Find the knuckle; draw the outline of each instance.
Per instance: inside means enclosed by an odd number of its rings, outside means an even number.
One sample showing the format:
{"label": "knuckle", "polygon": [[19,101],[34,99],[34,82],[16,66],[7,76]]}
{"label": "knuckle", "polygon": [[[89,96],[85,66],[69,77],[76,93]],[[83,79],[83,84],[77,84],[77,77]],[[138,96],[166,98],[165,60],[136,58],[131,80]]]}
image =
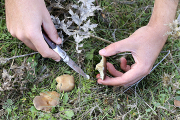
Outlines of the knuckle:
{"label": "knuckle", "polygon": [[17,34],[16,32],[16,37],[23,42],[24,42],[25,38],[25,37],[22,32],[18,32]]}
{"label": "knuckle", "polygon": [[9,33],[14,37],[16,37],[16,35],[14,31],[15,30],[13,30],[9,28],[7,28]]}
{"label": "knuckle", "polygon": [[15,33],[11,31],[9,31],[10,33],[13,37],[17,37]]}
{"label": "knuckle", "polygon": [[14,37],[15,37],[23,42],[25,38],[25,37],[22,31],[20,30],[16,30],[10,29],[8,28],[9,33]]}
{"label": "knuckle", "polygon": [[42,51],[41,53],[42,57],[47,58],[49,57],[49,52],[45,51]]}
{"label": "knuckle", "polygon": [[26,32],[26,37],[29,39],[34,39],[34,37],[36,33],[33,32],[33,30],[29,30],[27,31]]}

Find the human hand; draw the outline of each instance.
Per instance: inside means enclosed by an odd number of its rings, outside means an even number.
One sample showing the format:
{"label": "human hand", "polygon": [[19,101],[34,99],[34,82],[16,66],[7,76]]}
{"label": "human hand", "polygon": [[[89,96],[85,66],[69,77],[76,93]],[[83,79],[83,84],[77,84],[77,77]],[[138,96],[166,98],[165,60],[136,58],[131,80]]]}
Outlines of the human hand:
{"label": "human hand", "polygon": [[44,39],[42,33],[41,28],[42,26],[44,30],[47,34],[49,38],[57,44],[61,44],[61,39],[59,38],[56,30],[52,21],[49,13],[46,7],[44,0],[5,0],[6,14],[6,22],[8,30],[11,34],[12,36],[17,38],[27,45],[30,48],[34,50],[39,52],[43,57],[46,57],[54,59],[55,61],[59,61],[60,60],[60,56],[55,52],[51,49],[48,46]]}
{"label": "human hand", "polygon": [[132,66],[127,65],[127,62],[125,58],[121,58],[121,62],[120,63],[121,69],[125,71],[125,73],[124,73],[117,71],[111,63],[107,63],[107,68],[110,73],[110,74],[114,76],[114,78],[108,77],[108,76],[103,80],[99,79],[99,73],[96,77],[98,78],[98,82],[99,84],[117,86],[122,86],[126,87],[131,85],[133,84],[149,73],[162,48],[164,45],[167,38],[167,35],[165,35],[165,32],[153,27],[147,25],[141,28],[136,31],[129,37],[125,39],[111,44],[105,48],[99,51],[99,54],[103,56],[110,56],[123,52],[131,52],[135,62]]}

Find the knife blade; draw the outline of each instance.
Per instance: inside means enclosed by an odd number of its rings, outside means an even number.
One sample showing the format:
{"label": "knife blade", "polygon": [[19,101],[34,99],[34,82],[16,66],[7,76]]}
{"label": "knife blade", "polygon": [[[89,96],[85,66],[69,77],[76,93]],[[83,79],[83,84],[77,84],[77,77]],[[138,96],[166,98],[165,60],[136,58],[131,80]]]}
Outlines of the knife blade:
{"label": "knife blade", "polygon": [[52,49],[56,52],[58,53],[61,58],[61,60],[62,58],[64,62],[74,70],[80,74],[81,75],[88,79],[90,78],[89,75],[86,74],[73,60],[68,56],[64,50],[63,50],[57,45],[52,41],[50,39],[44,31],[42,29],[42,33],[44,38],[46,42],[50,47]]}

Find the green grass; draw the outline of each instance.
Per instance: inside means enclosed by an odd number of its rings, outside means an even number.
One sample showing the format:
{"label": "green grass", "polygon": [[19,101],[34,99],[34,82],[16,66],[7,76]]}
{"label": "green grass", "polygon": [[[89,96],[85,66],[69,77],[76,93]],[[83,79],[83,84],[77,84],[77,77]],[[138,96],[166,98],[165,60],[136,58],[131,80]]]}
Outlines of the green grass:
{"label": "green grass", "polygon": [[[37,119],[42,120],[47,119],[52,120],[67,119],[90,120],[96,119],[100,120],[103,119],[107,120],[116,119],[135,119],[139,117],[142,119],[177,119],[180,111],[177,107],[175,110],[173,100],[180,95],[180,89],[174,94],[172,84],[165,87],[163,86],[164,72],[173,77],[172,79],[173,83],[180,80],[179,74],[174,64],[179,67],[180,65],[179,59],[180,55],[179,49],[180,45],[180,40],[175,41],[169,38],[162,51],[170,50],[173,59],[166,59],[149,75],[140,82],[136,88],[136,95],[134,91],[135,87],[122,94],[122,88],[115,88],[111,86],[105,86],[97,84],[95,76],[98,73],[95,69],[95,65],[100,62],[101,57],[98,53],[98,51],[108,45],[108,44],[98,40],[95,38],[90,38],[84,41],[83,52],[79,58],[74,57],[78,54],[75,51],[75,43],[67,41],[64,45],[63,49],[67,50],[68,55],[77,63],[80,64],[84,71],[92,77],[89,81],[80,76],[66,65],[65,63],[61,62],[57,63],[50,59],[41,58],[41,55],[37,54],[8,61],[6,64],[0,65],[0,87],[3,81],[2,76],[3,68],[7,70],[13,76],[14,71],[9,69],[13,65],[21,66],[25,60],[26,65],[29,61],[33,68],[28,70],[24,69],[24,73],[22,81],[26,80],[29,81],[25,84],[26,90],[20,90],[18,84],[14,90],[8,90],[0,93],[0,119],[9,119],[14,120],[19,119],[28,120]],[[139,0],[135,2],[131,1],[123,3],[113,0],[98,0],[99,5],[103,8],[103,14],[106,16],[102,17],[98,12],[92,19],[93,23],[97,23],[98,26],[95,30],[95,35],[108,40],[114,42],[112,34],[116,28],[115,35],[117,41],[126,38],[139,28],[147,24],[151,15],[153,4],[153,0]],[[56,91],[56,83],[55,78],[63,74],[69,74],[75,76],[75,88],[70,92],[60,94],[60,104],[54,108],[49,114],[41,111],[36,110],[33,104],[33,100],[35,96],[39,95],[40,92],[47,91]],[[7,30],[5,20],[4,0],[1,0],[0,21],[0,57],[8,58],[19,55],[28,54],[34,52],[27,47],[20,41],[10,35]],[[120,69],[119,62],[115,59],[119,59],[122,56],[117,55],[107,58],[109,62],[113,63],[117,69]],[[158,58],[156,64],[167,54],[161,52]],[[127,55],[128,63],[133,63],[132,55]]]}

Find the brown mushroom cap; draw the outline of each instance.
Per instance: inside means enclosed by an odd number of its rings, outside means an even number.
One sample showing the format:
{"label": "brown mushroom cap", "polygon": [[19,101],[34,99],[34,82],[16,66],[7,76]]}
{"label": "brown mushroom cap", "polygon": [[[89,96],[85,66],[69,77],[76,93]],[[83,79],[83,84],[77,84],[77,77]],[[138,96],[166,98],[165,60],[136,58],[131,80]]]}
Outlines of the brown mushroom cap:
{"label": "brown mushroom cap", "polygon": [[99,71],[100,75],[100,77],[103,81],[105,79],[107,71],[106,59],[103,55],[102,58],[100,62],[100,63],[97,64],[95,69]]}
{"label": "brown mushroom cap", "polygon": [[56,78],[57,84],[58,82],[57,87],[57,89],[61,91],[59,92],[64,92],[62,91],[66,92],[70,91],[74,88],[75,84],[74,77],[70,75],[65,74],[65,75],[60,76]]}
{"label": "brown mushroom cap", "polygon": [[45,112],[50,112],[53,106],[57,106],[55,105],[59,104],[59,100],[60,94],[54,91],[51,92],[47,91],[46,92],[40,93],[40,96],[36,96],[33,101],[33,103],[36,109],[38,110],[47,111]]}
{"label": "brown mushroom cap", "polygon": [[178,100],[174,100],[174,104],[176,107],[180,107],[180,101]]}

